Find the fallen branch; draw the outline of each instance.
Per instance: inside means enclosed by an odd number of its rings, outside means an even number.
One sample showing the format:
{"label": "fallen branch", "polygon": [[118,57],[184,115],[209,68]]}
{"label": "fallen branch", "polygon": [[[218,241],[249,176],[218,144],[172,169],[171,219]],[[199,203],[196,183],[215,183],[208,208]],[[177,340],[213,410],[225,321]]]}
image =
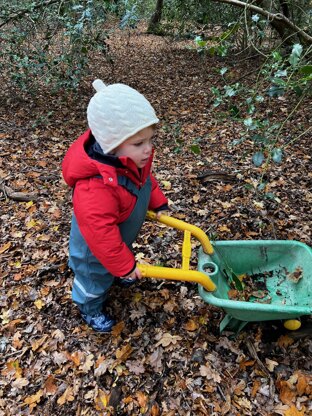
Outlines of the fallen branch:
{"label": "fallen branch", "polygon": [[206,171],[201,174],[200,174],[196,177],[202,182],[206,182],[215,181],[219,180],[225,182],[234,182],[237,180],[236,176],[222,171]]}
{"label": "fallen branch", "polygon": [[294,33],[295,33],[302,37],[308,44],[312,45],[312,36],[294,23],[284,15],[281,13],[273,13],[266,10],[254,4],[250,3],[246,1],[234,0],[212,0],[220,3],[225,3],[258,13],[267,18],[271,22],[283,22],[284,25]]}
{"label": "fallen branch", "polygon": [[14,12],[8,16],[6,18],[3,22],[0,23],[0,28],[4,26],[10,22],[13,21],[23,18],[23,16],[27,14],[28,13],[32,13],[34,10],[42,8],[43,9],[53,4],[59,2],[56,0],[49,0],[42,2],[37,2],[39,3],[35,4],[34,3],[27,7],[21,9],[15,12]]}
{"label": "fallen branch", "polygon": [[2,191],[5,196],[6,197],[15,201],[23,202],[36,201],[38,198],[39,197],[35,194],[26,194],[22,192],[16,192],[9,187],[3,184],[0,184],[0,191]]}

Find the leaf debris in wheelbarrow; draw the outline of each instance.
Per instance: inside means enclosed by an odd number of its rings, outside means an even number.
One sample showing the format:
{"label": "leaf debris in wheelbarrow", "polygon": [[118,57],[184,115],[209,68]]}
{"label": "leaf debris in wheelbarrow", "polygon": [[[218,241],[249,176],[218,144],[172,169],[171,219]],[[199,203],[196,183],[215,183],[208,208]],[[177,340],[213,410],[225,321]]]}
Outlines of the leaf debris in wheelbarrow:
{"label": "leaf debris in wheelbarrow", "polygon": [[267,271],[262,273],[248,274],[248,273],[238,276],[241,281],[241,289],[237,287],[237,282],[232,281],[231,286],[228,292],[228,298],[234,300],[259,302],[264,303],[271,303],[271,298],[269,294],[269,290],[267,289],[266,280],[269,278],[274,276],[274,271]]}
{"label": "leaf debris in wheelbarrow", "polygon": [[289,273],[286,269],[286,272],[285,272],[288,279],[295,283],[298,283],[301,278],[302,280],[303,274],[303,269],[299,266],[293,271],[295,272]]}
{"label": "leaf debris in wheelbarrow", "polygon": [[[292,272],[290,272],[284,267],[278,270],[265,271],[260,273],[248,274],[248,273],[238,276],[241,285],[237,285],[237,279],[230,280],[230,287],[228,294],[229,299],[235,300],[256,302],[269,304],[272,300],[267,285],[267,279],[273,278],[277,276],[279,277],[279,284],[282,284],[286,279],[290,280],[294,283],[298,283],[303,275],[303,269],[299,266]],[[282,293],[277,288],[275,292],[277,296],[282,296]]]}

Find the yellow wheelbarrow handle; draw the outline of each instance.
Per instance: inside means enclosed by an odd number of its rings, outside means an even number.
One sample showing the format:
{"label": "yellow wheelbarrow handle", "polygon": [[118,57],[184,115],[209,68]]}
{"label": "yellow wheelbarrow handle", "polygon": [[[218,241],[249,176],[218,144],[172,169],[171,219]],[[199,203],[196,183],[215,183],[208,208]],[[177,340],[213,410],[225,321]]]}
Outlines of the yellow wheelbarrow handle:
{"label": "yellow wheelbarrow handle", "polygon": [[181,230],[186,230],[190,232],[201,244],[205,253],[211,255],[215,252],[210,242],[208,237],[203,230],[198,227],[178,219],[162,214],[158,219],[156,213],[152,211],[147,211],[147,218],[151,220],[155,220],[160,222],[171,227]]}
{"label": "yellow wheelbarrow handle", "polygon": [[206,234],[199,228],[183,221],[162,214],[158,219],[154,212],[148,210],[147,217],[148,219],[155,220],[172,227],[180,230],[184,230],[184,237],[182,249],[182,268],[171,268],[141,264],[138,265],[143,277],[172,280],[187,281],[198,283],[204,287],[208,291],[212,291],[216,290],[216,286],[212,281],[209,276],[201,272],[189,269],[189,263],[191,255],[191,235],[197,238],[201,243],[205,252],[212,254],[214,250]]}

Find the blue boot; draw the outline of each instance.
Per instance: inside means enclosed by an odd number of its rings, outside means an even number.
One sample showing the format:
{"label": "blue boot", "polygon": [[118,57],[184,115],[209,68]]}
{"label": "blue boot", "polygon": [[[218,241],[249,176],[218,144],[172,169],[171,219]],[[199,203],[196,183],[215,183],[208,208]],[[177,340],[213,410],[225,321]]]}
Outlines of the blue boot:
{"label": "blue boot", "polygon": [[137,279],[135,278],[115,278],[115,284],[120,287],[129,287],[133,285],[137,282]]}
{"label": "blue boot", "polygon": [[102,312],[101,312],[91,315],[86,315],[88,314],[81,313],[81,315],[84,320],[93,330],[97,332],[104,333],[110,332],[112,328],[115,324],[116,323],[114,319],[112,319],[109,315]]}

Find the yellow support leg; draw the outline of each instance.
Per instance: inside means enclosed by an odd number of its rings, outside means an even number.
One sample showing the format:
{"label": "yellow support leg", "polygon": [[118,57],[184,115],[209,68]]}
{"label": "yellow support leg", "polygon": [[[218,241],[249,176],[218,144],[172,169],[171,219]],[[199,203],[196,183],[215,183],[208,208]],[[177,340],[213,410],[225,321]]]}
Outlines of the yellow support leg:
{"label": "yellow support leg", "polygon": [[216,286],[210,278],[209,276],[201,272],[189,269],[191,254],[191,234],[200,241],[205,252],[209,254],[213,254],[214,250],[206,234],[199,228],[180,220],[162,214],[158,219],[155,212],[148,211],[147,216],[148,219],[155,220],[172,227],[184,231],[184,238],[182,248],[182,269],[153,266],[141,264],[138,265],[143,277],[148,277],[152,278],[194,282],[200,284],[208,291],[216,291]]}
{"label": "yellow support leg", "polygon": [[189,270],[190,259],[191,255],[191,233],[188,231],[184,231],[184,239],[182,247],[182,269],[185,270]]}

